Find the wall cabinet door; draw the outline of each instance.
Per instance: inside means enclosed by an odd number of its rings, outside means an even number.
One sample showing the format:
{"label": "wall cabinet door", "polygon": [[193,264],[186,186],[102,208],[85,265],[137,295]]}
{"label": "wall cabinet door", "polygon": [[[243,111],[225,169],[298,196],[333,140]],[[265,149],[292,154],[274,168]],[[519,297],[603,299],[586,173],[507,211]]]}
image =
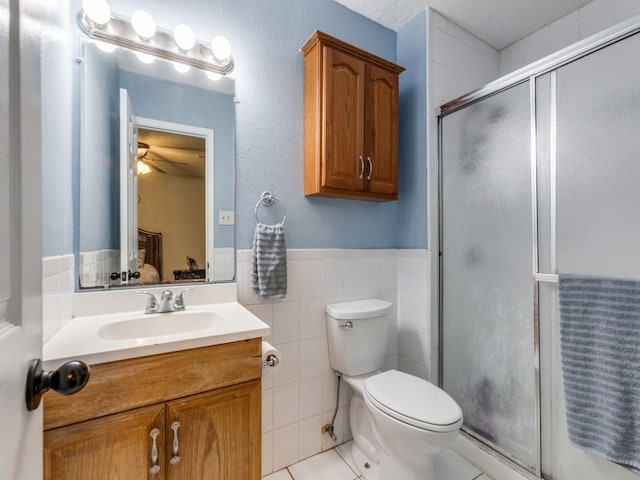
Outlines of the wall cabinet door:
{"label": "wall cabinet door", "polygon": [[367,124],[365,132],[366,146],[366,172],[367,188],[370,192],[386,194],[397,194],[398,186],[398,75],[385,69],[372,65],[368,65],[366,73],[366,89],[365,116]]}
{"label": "wall cabinet door", "polygon": [[[259,480],[261,472],[261,437],[260,433],[261,395],[260,381],[256,380],[241,384],[168,402],[166,413],[167,437],[166,441],[167,455],[168,480]],[[175,430],[175,422],[180,426]],[[177,431],[177,440],[173,434]]]}
{"label": "wall cabinet door", "polygon": [[321,171],[323,187],[360,191],[364,189],[364,146],[365,110],[364,106],[365,92],[365,63],[357,58],[331,48],[323,47],[323,83],[324,87],[323,98],[323,149]]}
{"label": "wall cabinet door", "polygon": [[[44,480],[148,480],[165,480],[164,455],[165,432],[164,427],[164,405],[154,405],[47,431],[44,434]],[[159,429],[155,440],[158,454],[156,465],[161,466],[156,473],[151,473],[153,440],[150,434],[155,429]]]}

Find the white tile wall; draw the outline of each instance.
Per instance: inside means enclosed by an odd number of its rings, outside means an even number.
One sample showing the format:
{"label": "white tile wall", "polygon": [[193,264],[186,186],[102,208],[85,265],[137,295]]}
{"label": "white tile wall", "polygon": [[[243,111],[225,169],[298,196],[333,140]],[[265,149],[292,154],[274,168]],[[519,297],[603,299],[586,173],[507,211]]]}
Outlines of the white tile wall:
{"label": "white tile wall", "polygon": [[235,272],[234,270],[235,264],[234,258],[235,250],[232,246],[227,248],[214,248],[214,276],[215,280],[227,281],[234,278]]}
{"label": "white tile wall", "polygon": [[43,258],[43,342],[47,341],[56,332],[72,317],[73,303],[73,294],[75,290],[75,268],[74,255],[67,255],[63,256],[47,257]]}
{"label": "white tile wall", "polygon": [[112,272],[118,272],[120,269],[120,251],[113,249],[100,250],[87,252],[81,252],[79,256],[79,274],[82,287],[98,287],[111,284],[110,276]]}
{"label": "white tile wall", "polygon": [[[381,298],[397,305],[398,283],[397,250],[343,250],[337,249],[315,250],[292,250],[287,251],[288,269],[288,296],[280,300],[262,300],[251,289],[251,254],[249,250],[238,251],[238,290],[239,302],[272,327],[271,336],[266,338],[281,352],[281,364],[278,370],[265,372],[263,379],[263,476],[276,471],[335,446],[351,438],[347,415],[351,391],[343,381],[341,385],[340,407],[336,421],[337,442],[333,442],[327,435],[321,433],[322,426],[330,422],[335,407],[337,379],[329,364],[326,323],[324,311],[326,304],[366,298]],[[390,319],[391,326],[387,349],[386,368],[396,368],[398,352],[396,327],[397,319],[395,310]],[[427,288],[422,280],[420,288]]]}
{"label": "white tile wall", "polygon": [[429,10],[428,33],[428,83],[427,87],[432,107],[431,111],[450,100],[474,90],[495,79],[498,75],[498,53],[494,48],[434,10]]}
{"label": "white tile wall", "polygon": [[429,380],[431,330],[429,284],[430,274],[429,250],[398,250],[398,369]]}
{"label": "white tile wall", "polygon": [[601,31],[613,25],[640,13],[640,2],[636,0],[594,0],[594,1],[520,40],[500,51],[499,58],[499,67],[500,75],[507,74],[517,69]]}

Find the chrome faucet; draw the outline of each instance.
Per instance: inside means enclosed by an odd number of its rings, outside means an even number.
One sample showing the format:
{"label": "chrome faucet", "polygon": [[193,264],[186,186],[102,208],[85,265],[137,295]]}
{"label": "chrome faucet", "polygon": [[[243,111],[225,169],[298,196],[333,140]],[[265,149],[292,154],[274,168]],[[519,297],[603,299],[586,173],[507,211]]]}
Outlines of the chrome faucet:
{"label": "chrome faucet", "polygon": [[145,310],[145,314],[158,313],[166,313],[185,310],[186,307],[184,302],[183,293],[191,289],[184,289],[177,294],[174,301],[172,291],[167,289],[162,292],[159,302],[152,293],[145,291],[137,291],[136,294],[144,294],[149,296]]}
{"label": "chrome faucet", "polygon": [[175,308],[172,302],[173,298],[173,292],[170,290],[164,290],[160,297],[159,303],[157,307],[156,313],[164,313],[171,312],[175,310]]}

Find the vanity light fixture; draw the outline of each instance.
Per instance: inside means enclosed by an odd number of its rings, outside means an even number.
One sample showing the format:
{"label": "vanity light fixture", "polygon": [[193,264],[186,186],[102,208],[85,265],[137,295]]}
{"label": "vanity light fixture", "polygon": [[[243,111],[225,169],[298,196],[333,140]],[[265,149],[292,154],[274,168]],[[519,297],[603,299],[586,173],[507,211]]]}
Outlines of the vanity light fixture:
{"label": "vanity light fixture", "polygon": [[109,6],[105,0],[83,0],[82,4],[83,10],[88,19],[99,28],[104,28],[110,20],[111,15],[111,11]]}
{"label": "vanity light fixture", "polygon": [[181,73],[185,73],[189,71],[191,67],[188,65],[176,62],[173,62],[173,66],[175,70]]}
{"label": "vanity light fixture", "polygon": [[188,52],[194,47],[196,43],[196,39],[195,35],[193,31],[188,25],[184,24],[180,24],[175,27],[174,32],[174,38],[176,43],[180,49],[184,52]]}
{"label": "vanity light fixture", "polygon": [[136,52],[137,57],[142,63],[149,64],[153,63],[155,59],[154,56],[144,53],[140,52]]}
{"label": "vanity light fixture", "polygon": [[217,61],[222,62],[228,61],[231,56],[231,46],[229,42],[225,37],[221,36],[217,36],[212,39],[211,47],[214,57]]}
{"label": "vanity light fixture", "polygon": [[148,60],[148,56],[157,57],[182,65],[182,70],[187,66],[193,66],[217,77],[231,73],[235,67],[231,52],[231,46],[228,40],[221,36],[216,36],[210,44],[199,42],[191,28],[183,24],[176,26],[173,33],[156,27],[151,15],[141,10],[135,12],[130,20],[124,17],[112,14],[106,0],[83,0],[83,9],[78,13],[77,21],[82,32],[92,39],[106,44],[128,48],[139,53],[141,61]]}
{"label": "vanity light fixture", "polygon": [[131,21],[132,26],[134,30],[141,39],[147,41],[151,39],[155,35],[156,31],[156,26],[155,22],[149,13],[145,11],[141,10],[137,10],[132,14]]}

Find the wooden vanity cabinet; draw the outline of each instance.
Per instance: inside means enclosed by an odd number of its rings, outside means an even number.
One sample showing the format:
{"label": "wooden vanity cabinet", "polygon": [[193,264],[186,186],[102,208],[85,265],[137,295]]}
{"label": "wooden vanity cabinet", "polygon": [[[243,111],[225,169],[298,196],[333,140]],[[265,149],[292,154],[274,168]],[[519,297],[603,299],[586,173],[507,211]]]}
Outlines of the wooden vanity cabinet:
{"label": "wooden vanity cabinet", "polygon": [[305,195],[335,196],[384,201],[397,199],[398,187],[398,77],[403,68],[323,33],[315,32],[301,49],[305,62]]}
{"label": "wooden vanity cabinet", "polygon": [[[261,472],[261,339],[252,340],[115,362],[92,367],[91,379],[83,391],[71,397],[45,397],[44,422],[44,480],[124,479],[191,480],[259,480]],[[154,434],[158,458],[154,464]]]}

